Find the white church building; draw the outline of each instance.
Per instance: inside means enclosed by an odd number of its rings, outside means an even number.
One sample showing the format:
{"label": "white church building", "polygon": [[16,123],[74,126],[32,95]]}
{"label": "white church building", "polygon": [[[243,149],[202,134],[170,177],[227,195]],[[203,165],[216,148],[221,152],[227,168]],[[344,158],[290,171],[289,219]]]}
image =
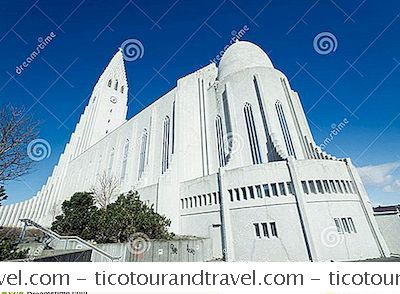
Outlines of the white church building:
{"label": "white church building", "polygon": [[59,214],[61,203],[76,192],[87,191],[94,185],[99,175],[105,172],[116,177],[120,183],[119,192],[137,190],[142,200],[154,205],[156,211],[172,220],[171,231],[179,235],[190,235],[212,239],[213,257],[223,256],[230,261],[310,261],[353,260],[389,256],[389,250],[378,228],[369,199],[357,171],[349,159],[339,159],[322,151],[314,141],[298,94],[291,87],[286,76],[274,67],[266,53],[258,45],[239,40],[228,48],[218,66],[213,63],[178,80],[174,88],[127,121],[128,88],[122,51],[117,52],[99,79],[71,138],[47,182],[34,198],[0,208],[0,226],[18,226],[20,218],[29,218],[45,226],[50,226],[54,216],[54,208]]}

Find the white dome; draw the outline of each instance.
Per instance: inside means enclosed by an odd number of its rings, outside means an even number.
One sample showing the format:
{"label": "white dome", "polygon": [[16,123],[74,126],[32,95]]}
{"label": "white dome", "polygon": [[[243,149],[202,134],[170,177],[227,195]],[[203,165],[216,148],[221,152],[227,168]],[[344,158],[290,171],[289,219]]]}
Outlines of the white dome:
{"label": "white dome", "polygon": [[230,46],[223,55],[221,60],[219,64],[219,78],[220,80],[231,74],[242,70],[247,68],[260,67],[264,67],[273,68],[273,64],[265,52],[261,48],[254,44],[246,41],[238,41]]}

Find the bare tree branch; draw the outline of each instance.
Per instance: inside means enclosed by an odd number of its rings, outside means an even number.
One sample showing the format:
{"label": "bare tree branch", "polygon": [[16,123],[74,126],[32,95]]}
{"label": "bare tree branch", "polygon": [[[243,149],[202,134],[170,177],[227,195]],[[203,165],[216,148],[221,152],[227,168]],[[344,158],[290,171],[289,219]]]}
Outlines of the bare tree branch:
{"label": "bare tree branch", "polygon": [[38,122],[33,121],[32,117],[26,114],[23,108],[16,108],[10,105],[6,105],[1,108],[0,113],[0,183],[13,180],[23,175],[27,174],[35,162],[28,156],[27,147],[31,141],[37,138],[38,134]]}
{"label": "bare tree branch", "polygon": [[91,193],[93,193],[94,198],[96,202],[100,207],[100,208],[104,208],[108,206],[111,202],[114,196],[115,196],[119,189],[119,183],[116,177],[112,175],[110,175],[106,172],[105,171],[100,175],[99,175],[97,180],[96,185],[91,188]]}

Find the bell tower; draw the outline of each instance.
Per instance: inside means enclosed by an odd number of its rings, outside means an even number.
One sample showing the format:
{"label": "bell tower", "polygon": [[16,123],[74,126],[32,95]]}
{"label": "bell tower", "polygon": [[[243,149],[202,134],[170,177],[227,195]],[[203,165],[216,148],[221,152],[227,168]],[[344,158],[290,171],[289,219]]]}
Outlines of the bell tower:
{"label": "bell tower", "polygon": [[74,132],[74,150],[73,159],[125,122],[127,114],[128,86],[125,69],[123,55],[120,48],[110,62],[100,77],[94,88],[88,103]]}

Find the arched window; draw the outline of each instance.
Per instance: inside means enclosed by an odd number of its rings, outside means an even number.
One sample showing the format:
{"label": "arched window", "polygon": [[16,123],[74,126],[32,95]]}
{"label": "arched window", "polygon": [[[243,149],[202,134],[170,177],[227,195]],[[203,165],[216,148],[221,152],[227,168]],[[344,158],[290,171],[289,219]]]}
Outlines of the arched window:
{"label": "arched window", "polygon": [[289,129],[287,123],[284,111],[282,105],[280,101],[277,101],[275,104],[278,117],[279,121],[282,131],[285,143],[288,153],[288,155],[296,157],[294,148]]}
{"label": "arched window", "polygon": [[164,120],[163,130],[162,153],[162,173],[163,173],[168,169],[169,165],[169,154],[170,134],[170,118],[167,116]]}
{"label": "arched window", "polygon": [[108,87],[110,87],[111,89],[112,82],[111,78],[108,82]]}
{"label": "arched window", "polygon": [[250,149],[252,157],[253,164],[258,164],[262,163],[261,153],[260,150],[258,138],[255,125],[254,118],[251,105],[247,102],[244,107],[244,113],[247,130],[248,134]]}
{"label": "arched window", "polygon": [[118,80],[116,80],[114,88],[114,90],[117,90],[118,88]]}
{"label": "arched window", "polygon": [[217,139],[217,148],[218,152],[219,166],[222,167],[226,165],[225,156],[225,150],[224,137],[222,124],[222,120],[219,114],[216,118],[215,123]]}
{"label": "arched window", "polygon": [[121,86],[121,93],[124,93],[124,86]]}
{"label": "arched window", "polygon": [[172,139],[171,154],[174,154],[175,148],[175,101],[173,102],[172,113]]}
{"label": "arched window", "polygon": [[127,161],[129,152],[129,140],[126,140],[124,147],[124,149],[122,161],[121,178],[121,182],[123,182],[125,180],[126,174]]}
{"label": "arched window", "polygon": [[141,142],[139,158],[139,164],[138,177],[138,181],[141,178],[144,171],[146,155],[147,151],[148,132],[145,128],[144,131],[142,135]]}

